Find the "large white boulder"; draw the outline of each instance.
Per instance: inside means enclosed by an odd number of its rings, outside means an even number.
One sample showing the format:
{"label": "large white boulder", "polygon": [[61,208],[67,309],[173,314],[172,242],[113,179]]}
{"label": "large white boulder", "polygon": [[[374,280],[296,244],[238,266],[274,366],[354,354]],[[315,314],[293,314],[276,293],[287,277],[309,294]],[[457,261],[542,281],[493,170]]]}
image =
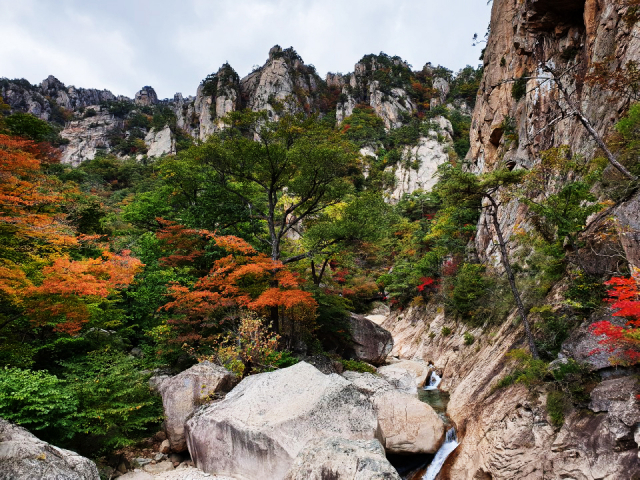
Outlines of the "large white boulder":
{"label": "large white boulder", "polygon": [[189,451],[197,467],[209,473],[252,479],[282,479],[299,453],[309,441],[321,438],[338,437],[353,440],[370,440],[376,438],[378,423],[372,402],[350,382],[336,374],[326,375],[303,361],[289,368],[247,377],[222,400],[200,408],[186,423],[186,434]]}
{"label": "large white boulder", "polygon": [[0,480],[101,480],[96,466],[92,461],[73,452],[53,446],[39,439],[25,429],[0,418]]}
{"label": "large white boulder", "polygon": [[[423,387],[432,369],[426,362],[411,360],[402,360],[391,365],[386,365],[382,367],[378,368],[378,373],[394,385],[397,383],[396,387],[408,393],[417,393],[417,389]],[[411,382],[408,381],[410,377]]]}
{"label": "large white boulder", "polygon": [[163,381],[159,386],[159,390],[162,397],[165,416],[165,428],[171,449],[176,452],[186,451],[187,446],[184,434],[184,428],[187,418],[193,413],[196,408],[210,400],[215,393],[228,391],[237,383],[237,376],[222,367],[206,361],[193,366],[177,375]]}
{"label": "large white boulder", "polygon": [[379,430],[379,438],[387,453],[402,454],[427,453],[435,453],[443,442],[445,434],[445,426],[443,421],[429,405],[421,401],[414,395],[405,393],[398,390],[384,378],[368,373],[345,372],[344,376],[357,388],[372,399],[378,420]]}
{"label": "large white boulder", "polygon": [[400,480],[400,476],[386,458],[383,448],[377,440],[357,441],[340,438],[327,438],[310,441],[296,458],[284,479],[287,480]]}

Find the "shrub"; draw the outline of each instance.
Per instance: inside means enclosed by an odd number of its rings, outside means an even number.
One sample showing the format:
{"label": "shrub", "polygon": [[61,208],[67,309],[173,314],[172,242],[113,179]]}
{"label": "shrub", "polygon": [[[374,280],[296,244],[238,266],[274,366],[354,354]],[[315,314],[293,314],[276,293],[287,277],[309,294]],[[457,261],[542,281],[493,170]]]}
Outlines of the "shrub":
{"label": "shrub", "polygon": [[470,333],[469,332],[465,332],[464,335],[464,344],[467,345],[472,345],[475,341],[475,337]]}
{"label": "shrub", "polygon": [[546,406],[552,425],[559,427],[564,423],[564,413],[566,406],[566,399],[564,393],[561,391],[550,391],[547,396]]}
{"label": "shrub", "polygon": [[542,360],[535,359],[526,351],[522,349],[517,349],[509,352],[505,355],[515,361],[517,365],[516,369],[510,374],[502,378],[496,385],[497,388],[502,388],[517,383],[522,383],[529,387],[533,385],[541,383],[545,377],[549,374],[548,368],[548,364]]}
{"label": "shrub", "polygon": [[452,332],[452,330],[448,327],[447,326],[443,326],[441,330],[441,334],[444,336],[447,336],[451,334]]}
{"label": "shrub", "polygon": [[59,443],[72,437],[74,433],[75,423],[74,416],[78,407],[78,399],[68,388],[64,382],[55,376],[42,371],[32,371],[6,367],[0,370],[0,417],[24,427],[35,433],[41,438]]}
{"label": "shrub", "polygon": [[376,373],[376,368],[366,363],[361,361],[344,359],[340,359],[340,361],[346,370],[359,372],[362,373]]}
{"label": "shrub", "polygon": [[527,90],[527,85],[529,73],[526,69],[523,74],[519,79],[515,80],[512,86],[512,95],[516,102],[523,98],[526,94]]}

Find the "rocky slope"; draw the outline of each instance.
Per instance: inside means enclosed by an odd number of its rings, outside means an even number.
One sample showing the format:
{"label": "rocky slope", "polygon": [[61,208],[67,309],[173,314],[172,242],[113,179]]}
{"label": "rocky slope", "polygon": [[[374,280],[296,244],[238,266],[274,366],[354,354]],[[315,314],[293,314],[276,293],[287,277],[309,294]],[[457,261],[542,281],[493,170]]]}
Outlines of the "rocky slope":
{"label": "rocky slope", "polygon": [[[270,51],[266,63],[241,79],[229,64],[225,64],[215,73],[210,75],[199,85],[195,96],[185,97],[178,92],[173,99],[160,100],[152,87],[144,86],[132,99],[109,92],[67,86],[51,75],[38,86],[23,80],[0,79],[0,94],[13,111],[28,112],[52,123],[61,134],[62,162],[76,165],[104,153],[113,153],[122,157],[131,156],[139,160],[175,154],[189,138],[201,140],[224,128],[223,118],[229,113],[244,108],[265,112],[275,121],[285,112],[320,114],[347,129],[351,126],[344,122],[358,109],[377,115],[386,134],[419,121],[424,124],[419,134],[394,147],[400,152],[387,165],[387,172],[395,181],[388,186],[390,200],[395,202],[405,193],[432,186],[437,166],[448,160],[453,147],[454,128],[443,115],[432,114],[422,120],[430,110],[449,101],[448,111],[469,115],[468,106],[462,101],[449,98],[449,81],[439,76],[428,64],[420,71],[413,72],[401,58],[384,55],[367,55],[355,65],[354,72],[346,75],[330,74],[323,81],[311,65],[306,65],[293,48],[283,49],[276,45]],[[371,162],[380,163],[388,147],[378,131],[363,147]]]}
{"label": "rocky slope", "polygon": [[[635,370],[611,367],[607,354],[588,355],[598,343],[587,331],[592,322],[611,318],[604,309],[595,313],[564,342],[561,357],[572,357],[589,364],[599,378],[584,403],[566,408],[563,426],[555,425],[546,407],[548,391],[537,387],[531,390],[522,385],[495,389],[497,382],[514,368],[505,354],[511,349],[524,347],[524,333],[514,314],[499,327],[474,330],[447,317],[436,303],[391,314],[381,325],[393,333],[395,343],[392,355],[433,362],[443,375],[441,387],[452,395],[447,412],[458,428],[461,444],[447,463],[442,477],[456,479],[533,479],[562,478],[579,480],[640,478],[640,411],[635,395],[640,392]],[[629,97],[585,81],[585,76],[599,61],[612,71],[640,58],[640,28],[632,8],[612,0],[567,0],[556,2],[541,0],[495,0],[484,62],[485,70],[472,122],[469,167],[475,173],[489,172],[502,165],[528,169],[539,161],[542,150],[568,144],[572,152],[593,159],[597,149],[582,125],[569,115],[556,122],[569,108],[540,66],[545,63],[557,71],[571,71],[560,79],[571,93],[572,99],[604,138],[629,105]],[[640,200],[637,195],[608,211],[606,217],[621,226],[617,233],[630,266],[637,266],[640,225],[637,216]],[[528,222],[528,211],[523,205],[512,202],[502,209],[501,223],[507,238]],[[498,261],[492,233],[483,228],[484,219],[480,220],[475,241],[476,251],[480,259]],[[609,268],[596,243],[589,269],[602,276]],[[525,76],[539,77],[523,81],[527,89],[520,99],[513,96],[513,80]],[[603,230],[603,216],[594,218],[587,230],[587,241]],[[544,302],[560,308],[563,285],[559,283]],[[473,336],[476,343],[465,342],[465,332]]]}

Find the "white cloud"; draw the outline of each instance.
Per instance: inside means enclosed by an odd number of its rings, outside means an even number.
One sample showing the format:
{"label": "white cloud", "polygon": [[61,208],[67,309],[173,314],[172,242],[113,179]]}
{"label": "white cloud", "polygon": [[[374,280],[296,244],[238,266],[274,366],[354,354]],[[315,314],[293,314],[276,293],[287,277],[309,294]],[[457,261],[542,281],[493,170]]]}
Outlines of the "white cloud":
{"label": "white cloud", "polygon": [[108,88],[116,93],[131,96],[143,85],[153,85],[160,97],[171,97],[177,90],[186,95],[194,93],[199,82],[227,60],[243,77],[256,65],[264,64],[269,48],[275,44],[294,47],[307,63],[314,64],[321,75],[329,71],[349,72],[363,55],[383,51],[391,55],[399,55],[418,69],[428,61],[456,70],[467,64],[477,64],[480,49],[471,47],[471,35],[484,32],[489,19],[490,6],[481,0],[293,0],[94,0],[0,0],[0,9],[3,13],[3,27],[0,31],[0,76],[25,78],[37,83],[51,73],[67,84],[85,87]]}

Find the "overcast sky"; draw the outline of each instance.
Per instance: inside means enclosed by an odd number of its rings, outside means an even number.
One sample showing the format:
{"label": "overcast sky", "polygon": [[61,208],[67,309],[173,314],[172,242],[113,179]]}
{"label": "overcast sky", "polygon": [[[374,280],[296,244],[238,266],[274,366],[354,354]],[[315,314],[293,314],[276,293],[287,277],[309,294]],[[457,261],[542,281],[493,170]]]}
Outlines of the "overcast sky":
{"label": "overcast sky", "polygon": [[25,78],[36,84],[51,74],[66,84],[89,88],[104,88],[131,97],[144,85],[152,85],[160,98],[172,97],[174,93],[194,94],[200,81],[227,61],[242,77],[266,61],[269,48],[276,44],[286,47],[293,46],[307,64],[313,64],[322,77],[329,71],[346,73],[353,70],[353,65],[365,54],[382,52],[403,57],[417,70],[427,62],[457,70],[468,64],[477,66],[481,48],[472,46],[473,33],[485,33],[492,7],[483,0],[78,0],[0,0],[2,23],[0,30],[0,77]]}

